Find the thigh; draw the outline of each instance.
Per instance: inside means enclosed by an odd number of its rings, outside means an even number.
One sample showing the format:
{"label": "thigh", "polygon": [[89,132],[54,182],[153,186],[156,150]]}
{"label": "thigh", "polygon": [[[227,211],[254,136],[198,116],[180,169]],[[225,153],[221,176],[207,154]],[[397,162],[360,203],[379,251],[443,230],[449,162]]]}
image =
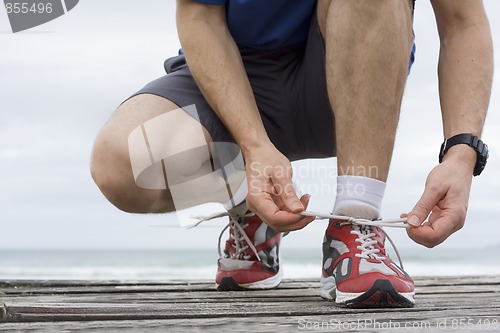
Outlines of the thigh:
{"label": "thigh", "polygon": [[[234,142],[233,138],[227,129],[206,101],[194,80],[189,70],[186,66],[181,64],[179,69],[172,71],[166,68],[170,73],[149,83],[130,97],[125,103],[137,96],[145,94],[158,96],[173,103],[178,107],[183,108],[190,116],[204,127],[210,136],[210,141],[217,142]],[[167,59],[167,62],[171,59]]]}

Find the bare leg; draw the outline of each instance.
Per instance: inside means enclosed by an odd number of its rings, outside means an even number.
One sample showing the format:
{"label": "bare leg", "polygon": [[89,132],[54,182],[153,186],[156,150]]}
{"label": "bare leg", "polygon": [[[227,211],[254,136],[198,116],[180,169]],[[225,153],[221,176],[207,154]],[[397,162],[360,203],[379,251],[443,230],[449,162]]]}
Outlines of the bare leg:
{"label": "bare leg", "polygon": [[[321,25],[326,47],[326,69],[329,98],[335,115],[338,163],[337,194],[334,210],[335,214],[372,220],[379,218],[381,205],[391,160],[402,97],[407,75],[411,46],[411,2],[403,0],[339,0],[325,1],[319,0],[318,18]],[[379,228],[352,224],[341,224],[332,219],[327,229],[323,246],[323,274],[321,279],[322,297],[348,307],[411,307],[414,303],[414,282],[387,257],[377,255],[384,252],[383,237]],[[349,265],[344,265],[347,261],[336,261],[335,251],[347,254]],[[334,245],[338,240],[342,246]],[[353,234],[359,235],[353,240]],[[368,247],[373,250],[365,251]]]}
{"label": "bare leg", "polygon": [[[123,104],[115,113],[110,120],[103,128],[96,139],[92,155],[91,172],[96,183],[108,200],[120,209],[128,212],[141,213],[154,213],[174,211],[175,208],[169,188],[162,190],[140,188],[137,184],[133,175],[129,153],[128,138],[133,130],[147,121],[168,112],[179,109],[177,105],[163,98],[153,95],[144,94],[132,98]],[[167,157],[169,151],[178,151],[183,144],[191,139],[193,135],[192,131],[199,130],[200,126],[191,116],[179,111],[173,119],[162,128],[164,135],[160,149],[164,150]],[[192,154],[184,157],[182,161],[176,160],[180,169],[179,173],[188,176],[194,174],[210,161],[203,155]],[[207,142],[211,141],[209,134],[203,129]]]}
{"label": "bare leg", "polygon": [[406,80],[412,41],[411,1],[393,0],[359,0],[353,1],[331,0],[320,0],[318,4],[318,19],[325,42],[328,92],[335,116],[338,162],[338,174],[369,177],[383,181],[387,180],[403,93]]}

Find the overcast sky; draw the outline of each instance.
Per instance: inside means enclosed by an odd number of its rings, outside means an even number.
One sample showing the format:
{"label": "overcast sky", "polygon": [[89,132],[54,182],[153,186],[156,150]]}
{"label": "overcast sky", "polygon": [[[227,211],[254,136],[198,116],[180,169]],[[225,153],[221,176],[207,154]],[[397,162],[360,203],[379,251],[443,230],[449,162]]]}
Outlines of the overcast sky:
{"label": "overcast sky", "polygon": [[[22,33],[11,34],[5,10],[0,9],[0,248],[104,248],[215,247],[220,227],[208,225],[192,230],[177,228],[175,218],[163,215],[153,216],[130,215],[119,211],[106,201],[92,181],[88,167],[93,140],[100,128],[121,101],[145,84],[163,74],[163,59],[176,53],[179,48],[175,26],[175,1],[154,0],[141,2],[125,0],[119,1],[82,0],[71,12],[49,23]],[[383,208],[383,216],[389,218],[410,210],[421,195],[427,174],[436,163],[442,135],[437,89],[436,70],[438,43],[433,14],[428,0],[418,0],[416,9],[415,28],[417,39],[417,59],[406,89],[394,160]],[[495,80],[489,116],[483,138],[491,150],[488,166],[482,176],[474,179],[466,227],[440,247],[445,248],[481,247],[500,243],[495,237],[500,217],[500,154],[499,75]],[[284,242],[284,247],[320,247],[326,222],[315,222],[304,230],[291,234]],[[485,0],[491,22],[496,48],[500,49],[500,1]],[[317,195],[313,198],[311,209],[329,211],[335,198]],[[403,232],[390,230],[400,248],[418,248]],[[311,167],[328,166],[334,169],[334,158],[307,164],[310,169],[299,169],[302,175],[313,174]],[[320,178],[306,177],[300,181],[316,185]],[[321,179],[334,188],[335,178]],[[498,51],[494,62],[500,64]]]}

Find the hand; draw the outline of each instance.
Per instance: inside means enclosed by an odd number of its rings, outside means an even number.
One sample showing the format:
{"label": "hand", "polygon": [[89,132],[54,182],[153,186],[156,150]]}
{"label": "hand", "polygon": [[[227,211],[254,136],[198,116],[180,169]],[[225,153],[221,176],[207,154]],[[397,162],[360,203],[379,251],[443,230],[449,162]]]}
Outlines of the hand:
{"label": "hand", "polygon": [[249,151],[245,154],[246,166],[246,172],[248,185],[247,204],[248,208],[254,212],[275,231],[289,231],[301,229],[314,220],[314,217],[305,217],[297,214],[306,209],[311,195],[304,195],[299,199],[294,189],[292,181],[292,169],[290,161],[272,145],[265,145],[265,146],[253,149]]}
{"label": "hand", "polygon": [[[433,247],[445,241],[449,236],[463,227],[465,219],[472,179],[472,175],[473,165],[470,158],[467,160],[460,157],[456,154],[447,155],[445,160],[431,171],[427,179],[424,192],[420,200],[409,214],[402,214],[401,217],[408,217],[408,223],[413,227],[407,230],[409,237],[416,242],[428,247]],[[424,222],[428,216],[428,221]],[[475,155],[473,159],[475,164]]]}

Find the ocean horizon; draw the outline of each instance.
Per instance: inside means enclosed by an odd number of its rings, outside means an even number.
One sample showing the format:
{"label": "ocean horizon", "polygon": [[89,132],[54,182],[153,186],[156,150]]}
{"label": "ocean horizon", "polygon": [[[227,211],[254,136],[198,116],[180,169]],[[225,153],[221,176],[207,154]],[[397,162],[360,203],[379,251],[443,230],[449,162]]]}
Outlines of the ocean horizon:
{"label": "ocean horizon", "polygon": [[[79,250],[49,249],[28,249],[14,250],[0,249],[0,280],[198,280],[213,280],[216,272],[217,248],[205,249],[83,249]],[[500,260],[497,255],[498,249],[460,249],[430,250],[400,249],[405,270],[412,276],[473,276],[500,275]],[[282,249],[281,254],[284,279],[319,278],[321,271],[321,249]],[[397,257],[391,253],[391,257],[397,263]]]}

